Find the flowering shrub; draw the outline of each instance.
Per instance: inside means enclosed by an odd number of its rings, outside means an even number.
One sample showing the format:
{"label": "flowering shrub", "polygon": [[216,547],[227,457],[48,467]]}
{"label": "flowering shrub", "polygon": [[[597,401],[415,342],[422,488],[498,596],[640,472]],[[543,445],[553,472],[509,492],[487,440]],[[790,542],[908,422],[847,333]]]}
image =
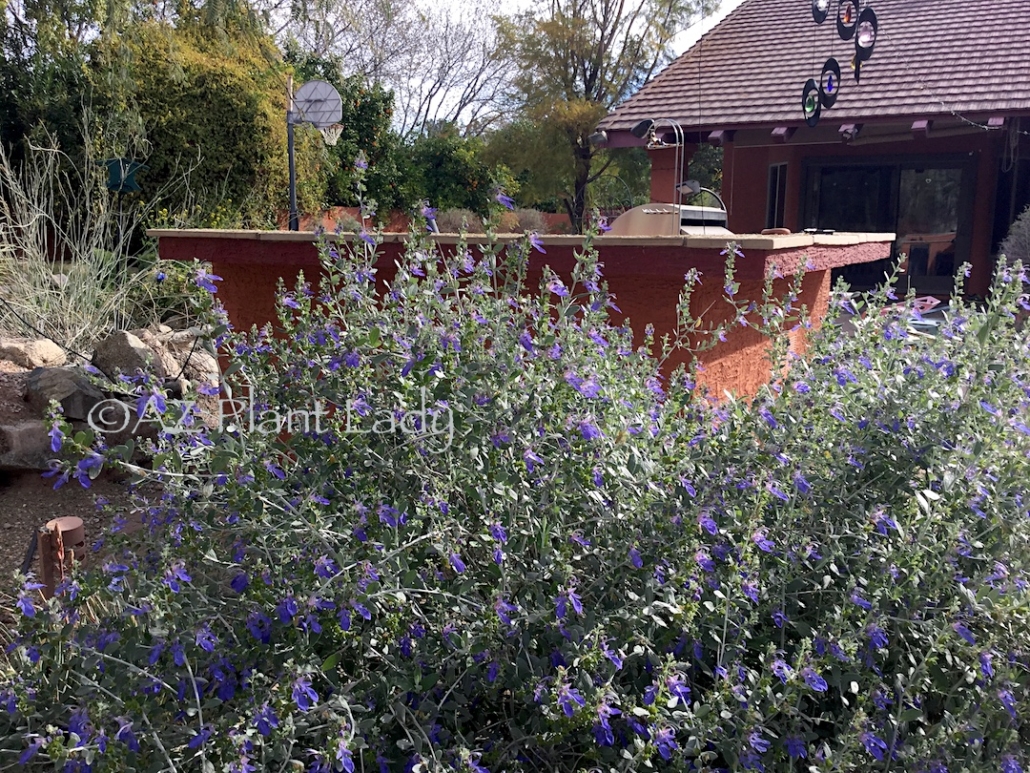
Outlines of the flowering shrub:
{"label": "flowering shrub", "polygon": [[[1024,763],[1028,652],[1028,342],[1013,332],[1013,304],[1025,302],[1021,269],[1002,266],[988,308],[957,307],[938,337],[911,333],[907,309],[857,316],[853,335],[827,324],[807,355],[753,403],[707,400],[684,372],[664,379],[653,358],[609,319],[610,300],[589,235],[573,277],[545,276],[538,290],[523,280],[529,244],[441,258],[415,238],[385,296],[375,293],[372,247],[324,248],[324,282],[283,290],[278,321],[282,334],[224,335],[239,416],[222,428],[207,426],[146,387],[140,407],[176,420],[156,445],[153,467],[162,494],[138,502],[144,530],[106,535],[92,567],[68,580],[47,603],[32,582],[22,588],[8,677],[0,682],[0,760],[65,770],[342,771],[816,770],[1018,771]],[[782,306],[738,307],[781,333],[799,313],[788,297]],[[86,484],[103,463],[129,451],[94,450],[62,474]],[[861,301],[838,293],[834,309],[862,312]]]}

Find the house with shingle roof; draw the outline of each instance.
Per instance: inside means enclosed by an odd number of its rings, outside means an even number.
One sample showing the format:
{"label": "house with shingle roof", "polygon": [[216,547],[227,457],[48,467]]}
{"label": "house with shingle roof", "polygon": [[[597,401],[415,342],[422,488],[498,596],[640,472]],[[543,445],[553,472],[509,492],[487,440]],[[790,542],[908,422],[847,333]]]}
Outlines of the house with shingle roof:
{"label": "house with shingle roof", "polygon": [[[690,156],[704,142],[723,148],[722,196],[728,211],[728,228],[737,233],[756,233],[773,228],[896,233],[894,255],[906,254],[904,281],[921,293],[946,294],[953,288],[955,271],[967,261],[972,267],[967,293],[985,294],[996,252],[1012,221],[1030,202],[1030,56],[1026,0],[856,0],[855,7],[873,7],[877,20],[872,57],[860,65],[860,79],[854,77],[855,40],[843,41],[836,28],[838,10],[852,0],[830,0],[828,19],[817,25],[810,0],[747,0],[599,124],[610,148],[648,144],[652,163],[652,201],[677,202],[676,186],[690,177]],[[814,126],[805,120],[802,92],[808,78],[818,81],[830,57],[840,64],[835,103],[822,109]],[[870,286],[883,275],[885,264],[846,268],[851,284]],[[651,132],[638,138],[642,122],[655,121]]]}

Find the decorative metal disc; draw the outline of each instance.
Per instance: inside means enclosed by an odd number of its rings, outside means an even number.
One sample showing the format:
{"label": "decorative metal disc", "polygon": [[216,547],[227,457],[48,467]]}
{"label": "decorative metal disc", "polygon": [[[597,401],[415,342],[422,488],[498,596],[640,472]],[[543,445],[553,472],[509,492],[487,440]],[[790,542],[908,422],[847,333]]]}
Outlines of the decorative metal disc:
{"label": "decorative metal disc", "polygon": [[836,101],[839,92],[841,79],[841,73],[839,64],[836,59],[831,57],[827,60],[822,69],[819,87],[819,95],[822,106],[826,108],[831,108]]}
{"label": "decorative metal disc", "polygon": [[837,19],[837,30],[839,35],[842,40],[847,41],[851,39],[854,35],[859,16],[859,11],[858,0],[839,0]]}
{"label": "decorative metal disc", "polygon": [[855,41],[856,51],[856,60],[861,61],[866,61],[871,58],[876,40],[878,28],[878,23],[876,15],[872,8],[866,8],[861,13],[858,19]]}
{"label": "decorative metal disc", "polygon": [[827,18],[831,0],[812,0],[812,13],[814,21],[818,24],[822,24],[825,20]]}
{"label": "decorative metal disc", "polygon": [[295,109],[295,122],[310,123],[319,128],[330,126],[340,122],[342,118],[342,100],[337,90],[329,83],[319,80],[311,80],[303,84],[297,91],[294,97]]}
{"label": "decorative metal disc", "polygon": [[804,85],[801,102],[806,124],[810,127],[815,127],[819,121],[821,110],[820,87],[814,79],[809,79]]}

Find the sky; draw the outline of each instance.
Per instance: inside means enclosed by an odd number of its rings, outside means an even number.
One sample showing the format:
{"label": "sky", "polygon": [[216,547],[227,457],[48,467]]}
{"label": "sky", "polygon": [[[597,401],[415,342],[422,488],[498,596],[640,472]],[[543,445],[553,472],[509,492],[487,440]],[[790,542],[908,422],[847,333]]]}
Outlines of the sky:
{"label": "sky", "polygon": [[678,56],[688,49],[700,39],[701,35],[709,31],[728,14],[741,4],[744,0],[721,0],[719,10],[699,21],[676,37],[673,44],[674,54]]}

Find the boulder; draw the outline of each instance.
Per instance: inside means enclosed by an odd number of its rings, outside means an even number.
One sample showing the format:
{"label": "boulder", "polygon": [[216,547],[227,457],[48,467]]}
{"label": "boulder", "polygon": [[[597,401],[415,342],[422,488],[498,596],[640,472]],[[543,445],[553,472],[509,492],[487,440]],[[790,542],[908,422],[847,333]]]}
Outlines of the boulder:
{"label": "boulder", "polygon": [[43,367],[56,367],[66,364],[66,352],[51,340],[43,339],[0,338],[0,359],[9,361],[28,369]]}
{"label": "boulder", "polygon": [[179,376],[195,384],[208,384],[217,385],[219,381],[219,368],[217,360],[204,348],[203,341],[198,341],[197,330],[173,330],[163,324],[152,330],[132,331],[165,362],[166,372],[172,377]]}
{"label": "boulder", "polygon": [[44,470],[48,468],[49,460],[55,456],[50,450],[49,427],[43,420],[35,419],[0,426],[0,470]]}
{"label": "boulder", "polygon": [[105,338],[96,345],[93,358],[93,365],[108,376],[114,377],[120,373],[129,376],[135,376],[138,370],[153,375],[160,383],[168,376],[161,358],[137,336],[127,331],[118,331]]}
{"label": "boulder", "polygon": [[87,419],[95,406],[105,400],[105,396],[84,374],[69,368],[37,368],[28,375],[24,397],[38,415],[44,416],[50,401],[55,400],[61,404],[64,416],[70,419],[83,421]]}

